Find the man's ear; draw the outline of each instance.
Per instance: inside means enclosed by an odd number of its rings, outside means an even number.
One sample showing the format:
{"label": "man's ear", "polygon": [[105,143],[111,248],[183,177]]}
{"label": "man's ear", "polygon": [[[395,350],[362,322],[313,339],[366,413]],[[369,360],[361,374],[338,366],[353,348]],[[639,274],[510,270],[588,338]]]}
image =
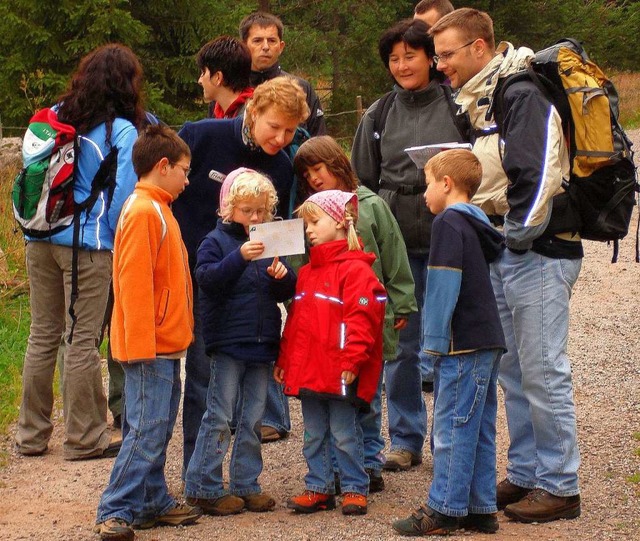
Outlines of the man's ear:
{"label": "man's ear", "polygon": [[279,50],[281,55],[285,47],[285,43],[282,39],[280,42]]}
{"label": "man's ear", "polygon": [[444,175],[442,180],[444,184],[444,192],[446,193],[450,192],[453,187],[453,182],[450,176],[448,175]]}

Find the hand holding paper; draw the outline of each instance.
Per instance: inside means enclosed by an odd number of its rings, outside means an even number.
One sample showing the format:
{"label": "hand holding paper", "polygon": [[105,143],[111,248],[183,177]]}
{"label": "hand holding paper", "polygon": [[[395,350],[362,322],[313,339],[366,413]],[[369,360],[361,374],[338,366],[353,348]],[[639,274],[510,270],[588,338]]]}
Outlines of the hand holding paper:
{"label": "hand holding paper", "polygon": [[297,254],[301,254],[305,252],[304,239],[304,223],[302,219],[295,219],[293,220],[280,220],[259,224],[251,225],[249,231],[250,241],[260,241],[264,246],[264,251],[253,258],[258,259],[283,256]]}

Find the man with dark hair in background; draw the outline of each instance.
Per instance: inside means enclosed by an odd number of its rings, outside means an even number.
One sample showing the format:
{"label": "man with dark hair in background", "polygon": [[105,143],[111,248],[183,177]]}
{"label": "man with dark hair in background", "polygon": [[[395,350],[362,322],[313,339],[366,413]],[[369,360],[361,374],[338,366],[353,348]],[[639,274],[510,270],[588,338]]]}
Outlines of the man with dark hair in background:
{"label": "man with dark hair in background", "polygon": [[324,113],[319,99],[310,83],[304,79],[290,74],[284,71],[279,64],[279,58],[283,51],[285,46],[283,39],[284,25],[278,17],[269,13],[257,11],[250,14],[243,19],[239,26],[240,39],[247,45],[250,51],[252,60],[251,71],[251,84],[254,88],[263,82],[278,76],[287,75],[294,77],[306,93],[310,114],[303,126],[311,136],[327,134],[324,119]]}

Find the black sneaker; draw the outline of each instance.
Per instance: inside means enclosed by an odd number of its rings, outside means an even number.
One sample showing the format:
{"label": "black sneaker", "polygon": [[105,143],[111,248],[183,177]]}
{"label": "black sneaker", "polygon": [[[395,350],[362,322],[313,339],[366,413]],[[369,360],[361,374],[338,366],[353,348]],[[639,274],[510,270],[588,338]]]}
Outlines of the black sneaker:
{"label": "black sneaker", "polygon": [[365,470],[369,477],[369,493],[375,493],[383,491],[385,489],[385,485],[384,480],[380,471],[370,468],[366,468]]}
{"label": "black sneaker", "polygon": [[458,524],[456,518],[444,515],[432,509],[425,505],[423,505],[415,511],[412,515],[405,519],[394,521],[392,525],[393,529],[398,533],[405,536],[446,535],[456,530]]}
{"label": "black sneaker", "polygon": [[499,528],[497,513],[485,514],[478,514],[470,513],[466,516],[460,518],[458,523],[459,527],[468,531],[472,531],[491,534],[497,532]]}

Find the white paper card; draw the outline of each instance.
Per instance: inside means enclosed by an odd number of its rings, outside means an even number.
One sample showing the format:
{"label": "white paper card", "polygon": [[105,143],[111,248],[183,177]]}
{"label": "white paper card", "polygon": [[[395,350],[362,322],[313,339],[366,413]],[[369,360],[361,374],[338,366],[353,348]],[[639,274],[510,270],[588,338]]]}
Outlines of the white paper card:
{"label": "white paper card", "polygon": [[253,241],[260,241],[264,243],[265,249],[263,253],[256,259],[261,259],[279,256],[284,256],[298,254],[302,254],[305,252],[304,233],[304,223],[303,219],[293,219],[291,220],[280,220],[259,224],[251,225],[249,231],[249,238]]}
{"label": "white paper card", "polygon": [[417,146],[404,149],[419,169],[423,169],[429,159],[430,159],[438,153],[445,150],[454,149],[464,149],[471,150],[472,145],[468,143],[448,142],[450,143],[445,143]]}

